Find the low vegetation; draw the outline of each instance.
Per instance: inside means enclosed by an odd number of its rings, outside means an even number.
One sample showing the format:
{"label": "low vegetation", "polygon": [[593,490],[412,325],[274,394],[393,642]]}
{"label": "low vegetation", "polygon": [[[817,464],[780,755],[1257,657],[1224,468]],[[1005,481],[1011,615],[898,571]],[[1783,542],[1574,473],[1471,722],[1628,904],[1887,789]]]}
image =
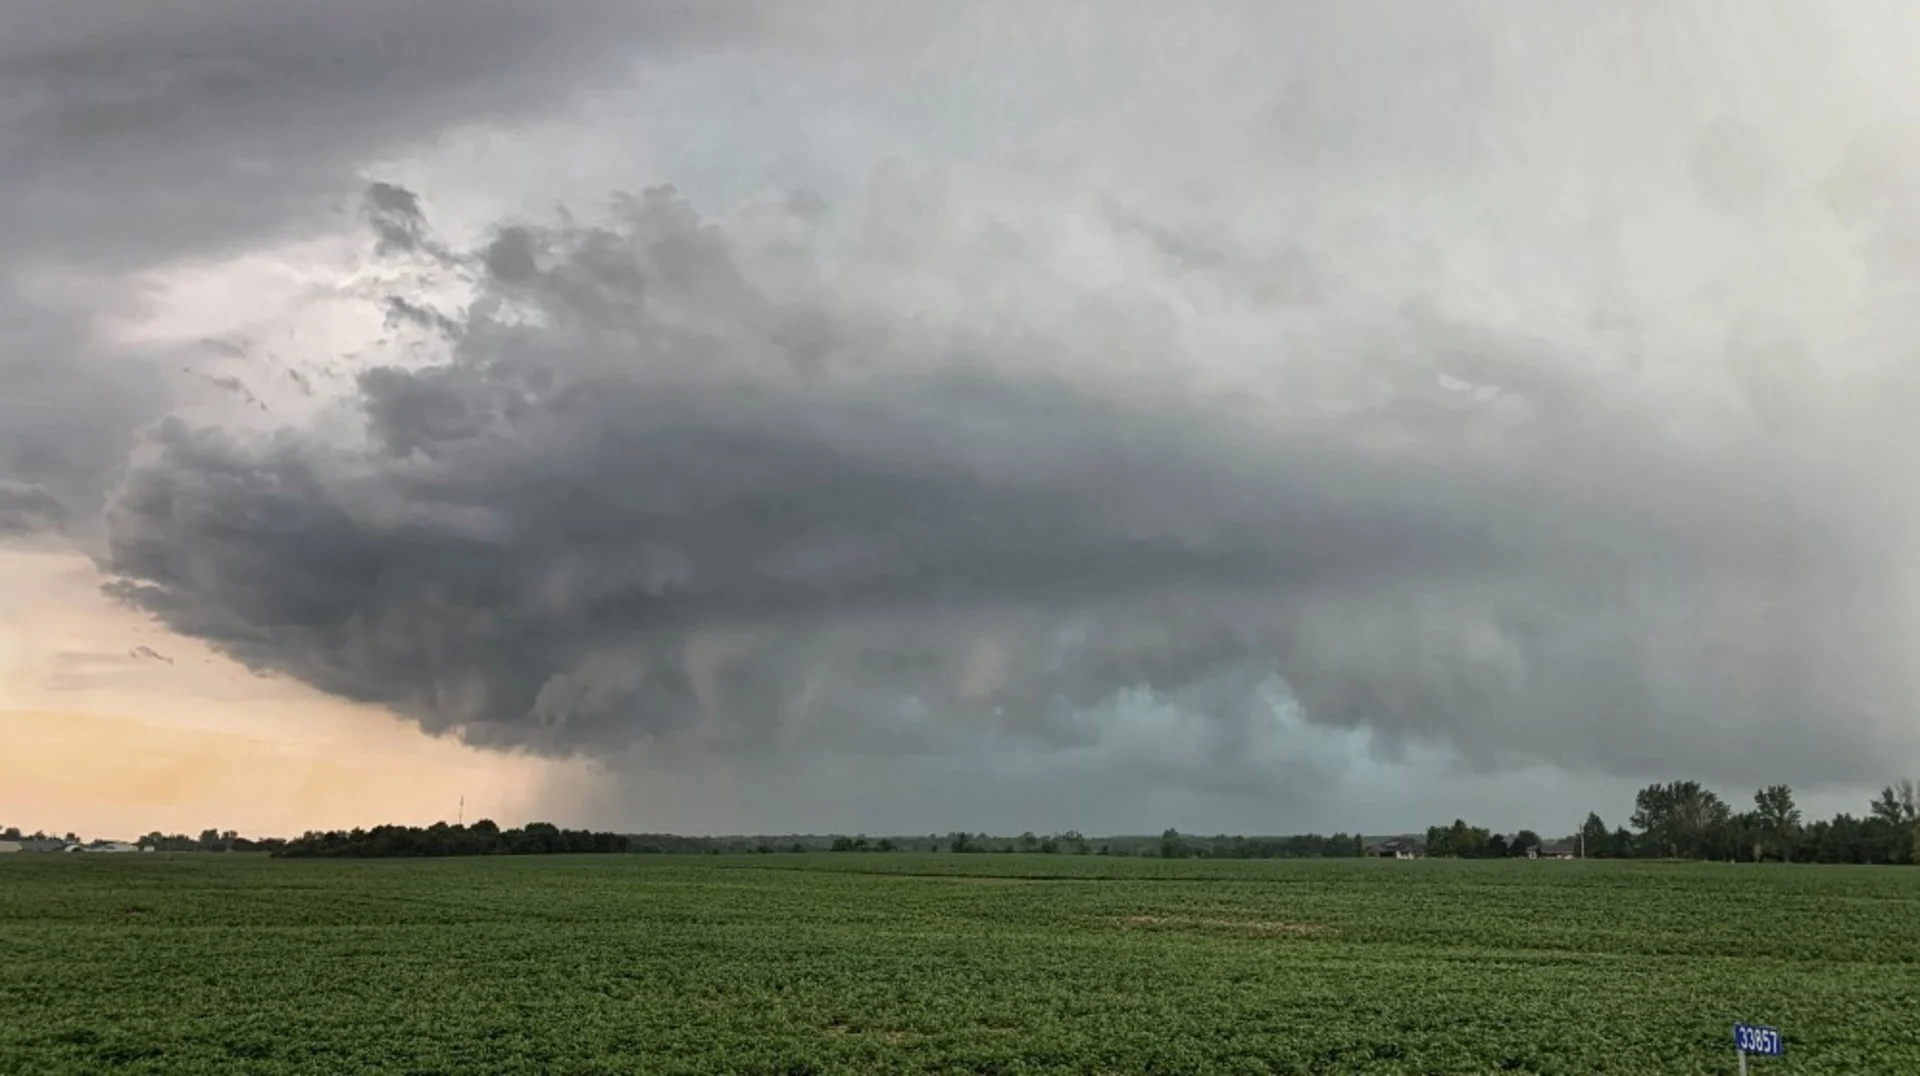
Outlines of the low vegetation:
{"label": "low vegetation", "polygon": [[1789,1053],[1777,1072],[1920,1073],[1912,1007],[1920,992],[1920,871],[1787,864],[1177,859],[1106,855],[811,855],[504,857],[422,860],[291,860],[254,856],[8,857],[0,863],[0,1072],[483,1073],[1554,1073],[1699,1074],[1732,1072],[1731,1023],[1746,1019],[1782,1028]]}

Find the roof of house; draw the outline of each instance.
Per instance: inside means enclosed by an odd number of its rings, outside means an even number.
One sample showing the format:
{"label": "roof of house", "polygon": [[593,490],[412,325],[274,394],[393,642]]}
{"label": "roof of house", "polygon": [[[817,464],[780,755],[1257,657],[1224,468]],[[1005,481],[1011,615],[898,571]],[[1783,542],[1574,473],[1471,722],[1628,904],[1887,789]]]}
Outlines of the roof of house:
{"label": "roof of house", "polygon": [[1384,851],[1417,850],[1424,847],[1424,841],[1416,837],[1410,836],[1395,836],[1381,839],[1370,847]]}
{"label": "roof of house", "polygon": [[1576,849],[1575,843],[1568,840],[1548,840],[1542,842],[1538,847],[1541,854],[1572,854]]}

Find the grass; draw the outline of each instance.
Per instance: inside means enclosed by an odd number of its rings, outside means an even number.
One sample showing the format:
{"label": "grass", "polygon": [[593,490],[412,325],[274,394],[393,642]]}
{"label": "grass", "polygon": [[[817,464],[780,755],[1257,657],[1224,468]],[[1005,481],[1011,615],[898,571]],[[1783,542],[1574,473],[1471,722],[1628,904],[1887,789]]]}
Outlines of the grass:
{"label": "grass", "polygon": [[543,857],[424,861],[281,861],[242,856],[10,857],[0,867],[0,1072],[785,1073],[870,1072],[1023,1073],[1730,1073],[1732,1022],[1743,1019],[1781,1027],[1788,1057],[1754,1063],[1759,1073],[1920,1073],[1920,869],[1578,862],[1161,861],[1080,856],[819,855],[734,857]]}

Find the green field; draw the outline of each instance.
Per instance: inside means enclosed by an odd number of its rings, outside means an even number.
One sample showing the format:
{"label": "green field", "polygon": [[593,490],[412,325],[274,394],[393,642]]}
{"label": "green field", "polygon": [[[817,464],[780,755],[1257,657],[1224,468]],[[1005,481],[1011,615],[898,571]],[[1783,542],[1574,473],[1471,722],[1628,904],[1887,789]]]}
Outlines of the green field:
{"label": "green field", "polygon": [[1585,862],[1161,861],[1090,856],[823,855],[526,857],[455,860],[289,861],[239,856],[7,857],[0,870],[0,1072],[791,1073],[841,1072],[1732,1073],[1731,1023],[1742,1018],[1783,1028],[1788,1057],[1755,1063],[1756,1073],[1920,1073],[1920,869]]}

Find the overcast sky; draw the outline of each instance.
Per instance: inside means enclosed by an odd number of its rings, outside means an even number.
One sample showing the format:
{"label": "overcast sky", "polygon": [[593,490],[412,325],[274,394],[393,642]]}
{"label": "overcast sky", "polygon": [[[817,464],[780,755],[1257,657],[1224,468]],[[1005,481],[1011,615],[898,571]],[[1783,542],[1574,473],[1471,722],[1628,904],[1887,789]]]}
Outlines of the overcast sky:
{"label": "overcast sky", "polygon": [[148,817],[280,830],[470,813],[673,831],[1396,831],[1451,820],[1569,832],[1589,808],[1622,822],[1639,784],[1697,776],[1742,803],[1760,783],[1792,782],[1816,810],[1858,809],[1879,785],[1920,772],[1920,498],[1920,13],[1907,4],[1076,4],[572,4],[104,0],[14,5],[0,29],[0,580],[8,580],[0,716],[11,742],[72,756],[58,786],[23,769],[0,786],[0,822],[145,828]]}

